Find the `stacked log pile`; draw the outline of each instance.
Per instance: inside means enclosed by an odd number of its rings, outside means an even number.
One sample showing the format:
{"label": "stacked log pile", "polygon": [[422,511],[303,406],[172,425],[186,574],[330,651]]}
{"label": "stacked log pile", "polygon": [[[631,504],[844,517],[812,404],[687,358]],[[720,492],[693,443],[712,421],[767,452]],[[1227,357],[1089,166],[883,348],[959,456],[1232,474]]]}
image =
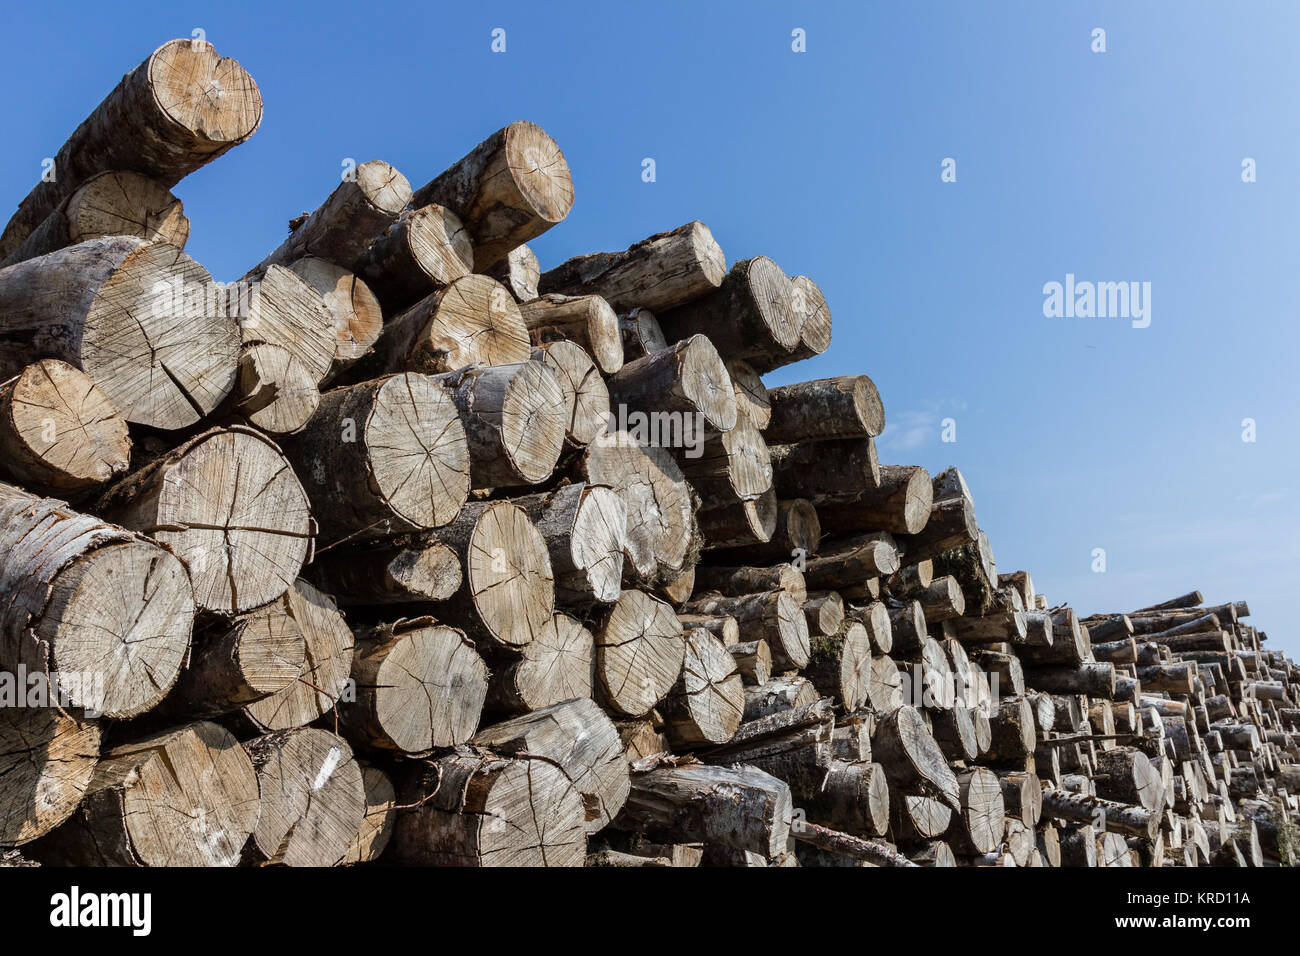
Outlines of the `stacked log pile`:
{"label": "stacked log pile", "polygon": [[999,574],[963,475],[877,461],[885,405],[866,374],[766,387],[762,375],[826,351],[832,315],[816,283],[758,255],[728,264],[709,229],[698,221],[543,270],[527,243],[567,217],[575,195],[560,147],[532,123],[505,126],[420,187],[382,160],[363,163],[236,283],[222,286],[182,251],[190,227],[172,190],[185,175],[253,135],[262,113],[253,78],[202,41],[168,42],[123,79],[56,155],[57,175],[24,198],[0,245],[0,847],[7,861],[98,865],[991,866],[1265,866],[1292,862],[1300,796],[1300,671],[1248,624],[1246,603],[1206,607],[1198,592],[1137,612],[1084,617],[1036,592],[1029,573]]}

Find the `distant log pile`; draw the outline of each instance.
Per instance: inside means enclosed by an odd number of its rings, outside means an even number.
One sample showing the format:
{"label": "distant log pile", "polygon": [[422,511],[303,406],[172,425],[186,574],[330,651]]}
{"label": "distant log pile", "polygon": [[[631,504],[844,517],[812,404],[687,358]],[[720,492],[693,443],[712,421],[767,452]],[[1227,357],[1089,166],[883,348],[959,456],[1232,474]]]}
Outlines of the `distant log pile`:
{"label": "distant log pile", "polygon": [[866,374],[766,386],[760,376],[828,349],[832,314],[817,284],[758,254],[732,263],[699,221],[544,269],[526,244],[567,217],[575,194],[563,152],[539,126],[512,122],[418,186],[382,160],[363,162],[271,251],[252,249],[243,280],[224,287],[181,251],[191,228],[173,191],[182,178],[254,133],[263,107],[252,77],[203,42],[171,41],[127,75],[57,153],[57,177],[32,189],[0,238],[0,855],[45,865],[1030,866],[1268,866],[1293,863],[1300,812],[1300,670],[1250,626],[1245,602],[1207,606],[1198,591],[1139,611],[1083,617],[1038,593],[1028,572],[999,573],[962,473],[878,461],[885,404]]}

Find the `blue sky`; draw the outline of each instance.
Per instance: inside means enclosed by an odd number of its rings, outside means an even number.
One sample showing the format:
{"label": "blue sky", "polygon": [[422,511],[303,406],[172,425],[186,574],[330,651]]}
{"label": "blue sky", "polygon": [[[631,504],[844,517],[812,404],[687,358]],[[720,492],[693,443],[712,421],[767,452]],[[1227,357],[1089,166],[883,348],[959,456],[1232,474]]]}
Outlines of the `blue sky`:
{"label": "blue sky", "polygon": [[[881,442],[882,461],[962,468],[1002,571],[1028,568],[1047,597],[1084,611],[1127,610],[1200,587],[1211,602],[1246,598],[1272,645],[1300,654],[1300,637],[1287,629],[1300,551],[1296,297],[1300,148],[1300,6],[1292,3],[654,3],[318,3],[104,5],[87,3],[9,5],[0,66],[6,98],[0,205],[16,205],[64,138],[121,76],[163,41],[201,27],[222,54],[238,58],[259,82],[267,109],[254,139],[175,187],[194,223],[188,250],[220,279],[235,279],[282,240],[289,217],[315,207],[336,184],[343,159],[388,159],[419,185],[508,121],[532,119],[558,139],[574,174],[577,200],[568,220],[532,244],[545,268],[581,252],[615,248],[697,217],[710,225],[730,261],[762,253],[821,284],[834,315],[834,344],[825,356],[769,375],[769,384],[865,371],[878,383],[891,425]],[[1122,318],[1045,318],[1043,285],[1070,274],[1081,280],[1151,282],[1151,326],[1137,330]],[[506,53],[490,52],[491,30],[506,29]],[[956,160],[957,182],[941,182],[941,160]],[[656,159],[657,182],[641,181],[643,158]],[[1256,160],[1257,182],[1242,183],[1243,158]],[[941,441],[942,419],[955,419],[957,442]],[[806,53],[791,51],[793,29],[806,30]],[[1242,419],[1256,420],[1256,442],[1242,442]],[[1093,548],[1106,549],[1106,572],[1093,573]],[[1096,27],[1106,30],[1106,53],[1091,51]]]}

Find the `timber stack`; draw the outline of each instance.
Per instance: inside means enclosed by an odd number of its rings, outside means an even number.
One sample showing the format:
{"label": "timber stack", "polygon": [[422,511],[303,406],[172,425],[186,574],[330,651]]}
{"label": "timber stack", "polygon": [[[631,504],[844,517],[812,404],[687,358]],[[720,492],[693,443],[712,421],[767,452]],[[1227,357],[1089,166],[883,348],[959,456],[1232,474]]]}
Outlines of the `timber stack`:
{"label": "timber stack", "polygon": [[183,251],[191,227],[173,190],[182,178],[252,136],[262,117],[254,79],[203,41],[165,43],[123,79],[56,153],[55,172],[22,201],[0,238],[0,840],[6,863],[119,865],[970,866],[1269,866],[1293,862],[1300,793],[1300,671],[1250,624],[1245,602],[1207,606],[1198,591],[1139,611],[1085,617],[1037,592],[1028,572],[999,573],[962,473],[878,462],[885,405],[865,373],[767,387],[762,376],[827,351],[832,316],[818,285],[759,254],[731,262],[700,221],[545,268],[526,244],[567,218],[575,190],[559,145],[528,121],[503,126],[440,173],[411,180],[381,159],[360,164],[272,250],[252,250],[244,277],[223,285]]}

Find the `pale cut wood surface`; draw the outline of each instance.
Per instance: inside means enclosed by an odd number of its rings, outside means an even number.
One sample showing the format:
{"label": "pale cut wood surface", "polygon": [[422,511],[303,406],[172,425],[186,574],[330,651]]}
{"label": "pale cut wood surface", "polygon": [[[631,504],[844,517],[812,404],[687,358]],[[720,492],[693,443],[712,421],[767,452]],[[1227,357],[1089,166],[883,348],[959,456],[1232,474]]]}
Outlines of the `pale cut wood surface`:
{"label": "pale cut wood surface", "polygon": [[0,708],[0,845],[15,846],[27,843],[49,832],[68,818],[79,804],[90,782],[99,753],[100,729],[97,722],[77,719],[51,708],[19,707]]}

